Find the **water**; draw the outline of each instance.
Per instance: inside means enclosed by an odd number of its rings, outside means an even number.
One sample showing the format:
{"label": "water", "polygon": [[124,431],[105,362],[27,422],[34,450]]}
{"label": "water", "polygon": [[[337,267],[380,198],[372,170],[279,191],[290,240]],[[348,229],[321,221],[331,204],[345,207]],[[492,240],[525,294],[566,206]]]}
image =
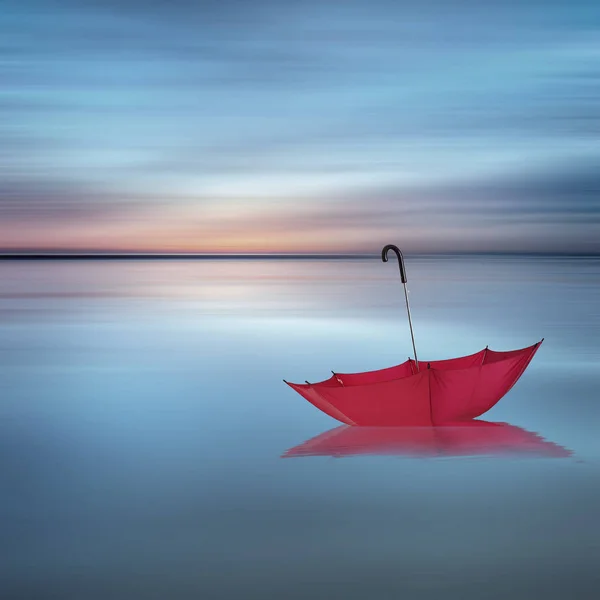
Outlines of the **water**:
{"label": "water", "polygon": [[475,598],[595,598],[600,580],[600,436],[600,260],[594,259],[451,257],[440,259],[408,259],[407,268],[417,347],[422,360],[469,354],[487,345],[498,350],[526,347],[545,336],[545,342],[517,386],[484,418],[507,423],[559,452],[476,446],[461,454],[446,445],[419,451],[396,440],[394,448],[354,456],[351,447],[341,459],[330,455],[280,458],[291,450],[339,425],[285,386],[281,378],[299,382],[327,378],[331,369],[342,372],[380,368],[404,361],[412,352],[397,266],[376,261],[0,262],[0,522],[0,597],[80,599],[193,598]]}

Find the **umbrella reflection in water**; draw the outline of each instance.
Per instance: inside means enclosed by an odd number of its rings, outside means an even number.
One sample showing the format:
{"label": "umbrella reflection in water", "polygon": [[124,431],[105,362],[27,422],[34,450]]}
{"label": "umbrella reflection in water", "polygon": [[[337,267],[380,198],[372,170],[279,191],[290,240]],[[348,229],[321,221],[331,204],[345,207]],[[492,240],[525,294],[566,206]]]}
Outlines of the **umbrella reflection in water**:
{"label": "umbrella reflection in water", "polygon": [[281,456],[284,458],[314,456],[327,456],[338,457],[364,455],[390,455],[410,457],[508,456],[565,458],[572,455],[571,451],[557,444],[547,441],[537,434],[509,424],[483,421],[471,421],[462,423],[431,427],[356,427],[343,425],[327,431],[288,450]]}

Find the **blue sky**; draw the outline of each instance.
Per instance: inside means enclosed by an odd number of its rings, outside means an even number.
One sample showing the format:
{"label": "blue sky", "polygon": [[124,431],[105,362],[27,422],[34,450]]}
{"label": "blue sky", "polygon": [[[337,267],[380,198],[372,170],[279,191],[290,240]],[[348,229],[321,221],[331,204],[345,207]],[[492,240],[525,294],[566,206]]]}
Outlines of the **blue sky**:
{"label": "blue sky", "polygon": [[0,248],[143,250],[372,252],[389,242],[415,252],[482,251],[600,252],[600,2],[547,2],[257,1],[23,1],[4,0],[0,18]]}

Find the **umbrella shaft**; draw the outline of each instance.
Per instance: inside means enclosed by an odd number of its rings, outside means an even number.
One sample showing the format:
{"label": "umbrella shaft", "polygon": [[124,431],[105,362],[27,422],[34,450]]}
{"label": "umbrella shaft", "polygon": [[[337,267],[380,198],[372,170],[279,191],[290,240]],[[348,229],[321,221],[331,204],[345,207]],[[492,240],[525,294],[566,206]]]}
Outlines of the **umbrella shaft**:
{"label": "umbrella shaft", "polygon": [[419,372],[419,363],[417,355],[412,324],[410,308],[406,283],[403,283],[405,297],[408,317],[411,337],[417,370]]}

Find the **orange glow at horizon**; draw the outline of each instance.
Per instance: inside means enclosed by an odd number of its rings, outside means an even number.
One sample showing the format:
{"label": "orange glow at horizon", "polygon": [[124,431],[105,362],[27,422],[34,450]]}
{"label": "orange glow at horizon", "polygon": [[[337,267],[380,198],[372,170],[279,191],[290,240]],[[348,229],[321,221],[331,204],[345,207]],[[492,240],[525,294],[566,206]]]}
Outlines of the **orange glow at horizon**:
{"label": "orange glow at horizon", "polygon": [[193,253],[314,253],[359,252],[369,248],[384,232],[367,227],[349,226],[337,226],[315,206],[308,208],[281,209],[259,210],[225,214],[219,211],[200,211],[191,207],[186,210],[163,208],[159,210],[140,209],[133,220],[129,214],[127,219],[104,218],[45,224],[39,221],[10,226],[6,223],[0,224],[0,247],[5,250],[78,251]]}
{"label": "orange glow at horizon", "polygon": [[[396,204],[399,218],[390,218],[389,207],[370,203],[341,206],[326,202],[284,203],[280,206],[251,199],[247,205],[225,211],[217,205],[188,205],[183,207],[172,204],[127,207],[89,216],[81,213],[65,218],[47,214],[37,219],[6,219],[0,223],[0,251],[187,253],[247,253],[251,254],[296,253],[373,253],[387,243],[401,243],[406,252],[503,251],[534,251],[541,240],[552,238],[555,247],[570,250],[575,232],[582,244],[593,237],[593,222],[587,227],[574,223],[563,223],[558,230],[553,223],[535,223],[497,220],[483,227],[466,215],[452,222],[440,206],[433,210],[418,204]],[[420,212],[405,213],[417,205]]]}

